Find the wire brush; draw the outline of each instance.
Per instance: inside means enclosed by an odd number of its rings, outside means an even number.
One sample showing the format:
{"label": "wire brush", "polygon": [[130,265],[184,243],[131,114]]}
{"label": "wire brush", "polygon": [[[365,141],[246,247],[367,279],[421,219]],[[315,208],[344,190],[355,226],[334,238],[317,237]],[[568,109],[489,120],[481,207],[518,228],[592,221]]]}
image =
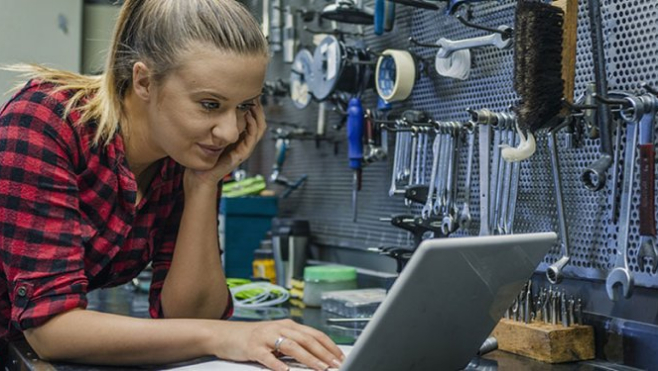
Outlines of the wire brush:
{"label": "wire brush", "polygon": [[559,114],[562,107],[564,84],[562,77],[562,56],[564,12],[561,8],[545,3],[537,1],[526,1],[520,0],[517,4],[515,19],[514,42],[514,88],[520,99],[519,103],[515,109],[517,116],[517,130],[521,139],[519,146],[515,148],[504,146],[502,156],[508,161],[519,161],[529,158],[536,150],[534,135],[536,131],[545,127]]}

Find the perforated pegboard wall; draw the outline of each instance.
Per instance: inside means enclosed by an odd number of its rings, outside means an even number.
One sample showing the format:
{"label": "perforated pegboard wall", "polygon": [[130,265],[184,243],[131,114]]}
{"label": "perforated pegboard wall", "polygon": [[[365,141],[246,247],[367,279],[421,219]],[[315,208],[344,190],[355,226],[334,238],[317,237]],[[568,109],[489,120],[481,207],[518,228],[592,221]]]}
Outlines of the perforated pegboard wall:
{"label": "perforated pegboard wall", "polygon": [[[396,214],[419,214],[420,206],[406,207],[401,196],[388,197],[391,175],[392,155],[387,161],[373,164],[364,169],[363,190],[359,195],[358,222],[352,222],[351,199],[351,172],[347,165],[345,131],[330,129],[340,121],[339,114],[329,113],[328,135],[340,141],[337,154],[328,142],[293,141],[284,172],[292,180],[304,173],[309,176],[306,185],[281,203],[284,214],[310,219],[316,242],[323,245],[362,249],[374,246],[409,246],[413,243],[409,234],[378,220]],[[571,262],[564,271],[565,276],[604,279],[616,261],[618,225],[611,221],[612,179],[610,169],[605,188],[597,192],[589,191],[580,180],[583,170],[599,157],[599,140],[585,139],[574,148],[566,147],[564,135],[560,134],[559,152],[567,220],[572,251]],[[468,121],[467,108],[487,108],[494,111],[505,111],[515,103],[516,95],[512,87],[513,71],[513,49],[501,50],[491,47],[472,49],[473,66],[469,79],[462,81],[439,76],[434,70],[420,76],[410,98],[403,103],[395,103],[393,113],[409,108],[425,110],[437,121]],[[657,86],[658,6],[654,0],[602,0],[607,71],[609,88],[636,94],[641,93],[641,81]],[[433,60],[435,50],[408,44],[408,35],[430,44],[442,37],[458,39],[482,35],[484,31],[470,30],[445,13],[398,6],[395,32],[374,37],[372,27],[364,27],[362,40],[375,51],[391,48],[409,49],[421,57]],[[514,233],[557,230],[557,218],[546,138],[539,134],[537,154],[522,163]],[[590,33],[586,1],[581,0],[579,8],[575,90],[576,97],[583,93],[586,83],[593,80]],[[473,5],[472,22],[492,27],[504,24],[513,26],[516,1],[502,0]],[[317,118],[317,103],[299,111],[285,98],[268,106],[268,117],[275,122],[282,121],[299,124],[314,132]],[[648,271],[640,272],[637,262],[639,189],[636,175],[631,217],[629,262],[637,286],[658,287],[658,280]],[[479,183],[476,146],[471,193],[471,213],[474,219],[469,229],[459,231],[452,236],[477,235],[479,227]],[[267,137],[252,163],[264,173],[269,173],[273,158],[273,141]],[[464,143],[459,154],[458,200],[463,202],[467,149]],[[289,66],[276,61],[280,54],[275,54],[269,78],[288,78]],[[622,126],[617,167],[621,184],[625,134]],[[561,255],[557,245],[546,257],[539,269],[543,270]],[[375,94],[371,91],[364,95],[364,106],[375,107]],[[299,30],[303,44],[313,51],[310,35],[302,33],[300,24]],[[315,1],[304,5],[320,10],[327,2]],[[389,141],[389,153],[394,149],[392,137]],[[301,2],[290,1],[291,6],[299,6]]]}

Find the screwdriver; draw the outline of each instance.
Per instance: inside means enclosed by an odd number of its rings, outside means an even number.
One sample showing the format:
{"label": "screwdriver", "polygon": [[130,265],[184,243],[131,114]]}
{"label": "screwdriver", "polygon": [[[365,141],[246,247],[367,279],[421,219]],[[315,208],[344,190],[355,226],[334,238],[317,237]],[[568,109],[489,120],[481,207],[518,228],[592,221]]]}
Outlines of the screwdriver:
{"label": "screwdriver", "polygon": [[353,212],[353,221],[357,222],[357,195],[361,188],[362,174],[363,148],[364,122],[364,114],[362,104],[360,99],[355,97],[350,99],[347,110],[347,126],[348,148],[349,165],[353,172],[352,206]]}

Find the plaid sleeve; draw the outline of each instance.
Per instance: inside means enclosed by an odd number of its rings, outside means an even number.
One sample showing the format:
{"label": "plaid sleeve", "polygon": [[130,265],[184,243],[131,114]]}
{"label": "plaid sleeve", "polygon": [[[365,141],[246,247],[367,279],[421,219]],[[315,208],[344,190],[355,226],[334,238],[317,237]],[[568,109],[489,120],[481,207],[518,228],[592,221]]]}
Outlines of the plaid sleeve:
{"label": "plaid sleeve", "polygon": [[0,229],[2,234],[0,240],[1,265],[6,277],[11,308],[11,325],[20,331],[39,326],[55,315],[77,307],[86,307],[87,278],[84,272],[84,251],[81,237],[78,207],[78,191],[71,150],[67,143],[74,142],[72,127],[60,117],[64,106],[38,89],[28,89],[19,94],[8,103],[0,114]]}
{"label": "plaid sleeve", "polygon": [[[184,206],[183,198],[184,198],[183,192],[178,192],[173,210],[167,219],[163,233],[159,238],[158,247],[152,263],[153,273],[149,296],[150,306],[149,312],[152,318],[163,318],[164,316],[161,304],[161,293],[166,275],[171,265],[172,258]],[[229,318],[233,313],[233,304],[231,296],[229,294],[227,306],[222,316],[223,319]],[[218,205],[221,198],[222,181],[218,186],[219,190],[216,204]]]}

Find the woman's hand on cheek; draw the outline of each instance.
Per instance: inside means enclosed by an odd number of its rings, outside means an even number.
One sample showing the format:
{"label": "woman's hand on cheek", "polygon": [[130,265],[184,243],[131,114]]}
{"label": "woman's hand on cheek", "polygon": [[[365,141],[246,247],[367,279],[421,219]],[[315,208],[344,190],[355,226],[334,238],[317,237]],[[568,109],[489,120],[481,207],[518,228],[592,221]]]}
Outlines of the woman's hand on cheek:
{"label": "woman's hand on cheek", "polygon": [[236,142],[226,148],[224,152],[220,155],[216,164],[213,168],[207,171],[192,171],[193,174],[205,183],[209,183],[215,185],[225,176],[235,169],[251,155],[257,144],[264,135],[267,127],[262,106],[258,103],[244,114],[245,128]]}

